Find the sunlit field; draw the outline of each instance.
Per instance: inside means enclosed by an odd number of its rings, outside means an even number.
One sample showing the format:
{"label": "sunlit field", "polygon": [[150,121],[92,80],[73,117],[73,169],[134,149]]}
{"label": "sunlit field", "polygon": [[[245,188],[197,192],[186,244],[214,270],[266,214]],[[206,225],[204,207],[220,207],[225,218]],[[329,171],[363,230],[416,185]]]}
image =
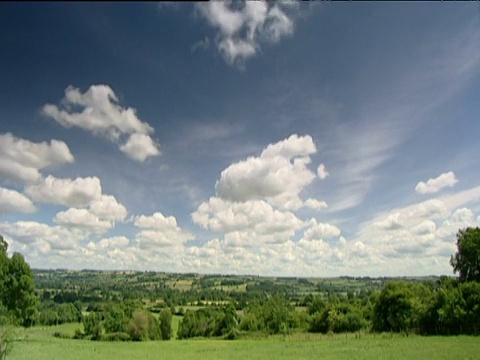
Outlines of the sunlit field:
{"label": "sunlit field", "polygon": [[225,359],[397,359],[478,359],[480,352],[480,338],[471,336],[427,337],[384,334],[370,335],[361,334],[326,335],[299,334],[242,339],[232,341],[204,339],[136,342],[105,342],[82,340],[59,339],[52,335],[56,331],[71,335],[79,324],[70,324],[56,327],[36,327],[25,330],[17,329],[17,338],[7,359],[17,360],[24,359],[48,360],[55,359],[86,359],[90,360],[99,359]]}

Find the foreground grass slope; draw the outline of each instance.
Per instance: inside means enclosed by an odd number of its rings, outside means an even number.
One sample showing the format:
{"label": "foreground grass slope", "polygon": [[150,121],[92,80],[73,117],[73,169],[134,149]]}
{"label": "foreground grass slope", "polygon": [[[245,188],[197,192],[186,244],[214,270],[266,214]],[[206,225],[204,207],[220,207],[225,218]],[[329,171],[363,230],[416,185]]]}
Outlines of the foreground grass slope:
{"label": "foreground grass slope", "polygon": [[83,340],[58,339],[52,336],[54,331],[74,332],[74,325],[43,328],[38,327],[18,332],[22,340],[14,342],[12,351],[8,358],[9,360],[32,359],[40,360],[55,359],[73,360],[146,359],[255,359],[369,359],[477,359],[480,352],[480,342],[478,337],[467,336],[433,337],[390,335],[391,334],[361,336],[357,339],[354,334],[329,336],[324,335],[301,334],[282,337],[282,336],[257,339],[243,339],[232,341],[199,339],[193,340],[153,341],[133,343],[129,342],[98,342]]}

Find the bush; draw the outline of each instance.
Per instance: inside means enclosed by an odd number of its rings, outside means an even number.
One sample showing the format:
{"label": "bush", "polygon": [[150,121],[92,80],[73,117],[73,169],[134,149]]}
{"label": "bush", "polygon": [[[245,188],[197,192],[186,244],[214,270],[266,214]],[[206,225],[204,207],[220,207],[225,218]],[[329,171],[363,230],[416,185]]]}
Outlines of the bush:
{"label": "bush", "polygon": [[127,326],[127,332],[133,341],[140,341],[148,339],[148,333],[149,321],[147,313],[144,311],[135,311],[132,316],[132,318]]}
{"label": "bush", "polygon": [[161,333],[159,325],[157,319],[150,313],[143,310],[139,311],[138,310],[133,313],[132,318],[127,326],[127,332],[130,337],[132,341],[156,340],[161,339]]}
{"label": "bush", "polygon": [[127,341],[131,340],[129,334],[122,332],[116,332],[114,333],[109,333],[102,336],[100,340],[103,341]]}
{"label": "bush", "polygon": [[73,339],[83,339],[85,338],[85,334],[79,329],[77,328],[74,333]]}
{"label": "bush", "polygon": [[58,332],[54,332],[53,336],[57,338],[64,339],[72,339],[72,337],[68,334],[60,332],[56,331]]}

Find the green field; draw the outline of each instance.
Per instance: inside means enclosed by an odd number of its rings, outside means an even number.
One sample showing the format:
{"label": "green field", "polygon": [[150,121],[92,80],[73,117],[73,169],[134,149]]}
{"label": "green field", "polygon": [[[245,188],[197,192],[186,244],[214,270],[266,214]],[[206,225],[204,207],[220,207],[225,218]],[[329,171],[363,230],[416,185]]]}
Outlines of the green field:
{"label": "green field", "polygon": [[279,336],[256,339],[241,339],[233,341],[207,339],[135,342],[104,342],[81,340],[57,339],[52,334],[56,331],[72,334],[78,323],[55,327],[39,327],[17,331],[18,340],[13,343],[12,351],[6,359],[10,360],[31,359],[41,360],[62,359],[80,360],[111,359],[243,359],[407,359],[478,359],[480,352],[480,338],[470,336],[432,337],[391,335],[391,334],[354,336],[354,334],[329,336],[325,335],[301,334],[283,337]]}

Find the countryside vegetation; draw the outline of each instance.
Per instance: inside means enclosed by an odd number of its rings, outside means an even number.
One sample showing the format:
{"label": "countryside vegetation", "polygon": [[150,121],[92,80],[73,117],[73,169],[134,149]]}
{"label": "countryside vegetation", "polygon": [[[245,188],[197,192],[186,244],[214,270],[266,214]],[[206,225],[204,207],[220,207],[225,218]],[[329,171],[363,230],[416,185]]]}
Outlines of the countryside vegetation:
{"label": "countryside vegetation", "polygon": [[[380,341],[396,338],[389,351],[393,351],[400,342],[409,341],[420,343],[417,356],[430,346],[440,349],[442,345],[463,340],[467,357],[479,350],[476,336],[480,331],[480,228],[459,229],[456,240],[457,251],[449,260],[457,277],[376,278],[347,276],[336,278],[265,277],[253,275],[211,275],[129,271],[57,270],[32,270],[21,254],[7,255],[8,245],[0,236],[0,358],[29,358],[22,355],[35,350],[39,343],[52,344],[52,353],[63,342],[69,346],[98,343],[100,353],[108,343],[123,351],[123,356],[134,349],[123,342],[165,343],[161,341],[175,340],[174,344],[185,344],[193,338],[201,338],[204,342],[194,342],[190,350],[165,344],[164,351],[181,356],[176,352],[184,349],[186,358],[200,346],[204,346],[205,358],[219,358],[215,345],[242,353],[241,346],[220,344],[248,344],[257,358],[266,358],[261,352],[271,348],[272,354],[279,351],[278,357],[295,356],[308,358],[321,349],[317,348],[319,340],[327,340],[345,349],[352,348],[351,342],[364,338],[369,343],[362,343],[365,357],[374,356]],[[281,347],[275,339],[290,342],[299,348],[296,353]],[[438,337],[430,335],[468,335],[468,337]],[[79,351],[73,358],[90,358]],[[45,359],[61,356],[46,352]],[[347,350],[335,357],[350,356]],[[221,339],[238,341],[222,343]],[[412,352],[405,352],[402,356],[411,356]],[[264,350],[258,347],[258,343],[264,344]],[[441,356],[449,358],[448,351]],[[476,346],[467,345],[471,340]]]}

